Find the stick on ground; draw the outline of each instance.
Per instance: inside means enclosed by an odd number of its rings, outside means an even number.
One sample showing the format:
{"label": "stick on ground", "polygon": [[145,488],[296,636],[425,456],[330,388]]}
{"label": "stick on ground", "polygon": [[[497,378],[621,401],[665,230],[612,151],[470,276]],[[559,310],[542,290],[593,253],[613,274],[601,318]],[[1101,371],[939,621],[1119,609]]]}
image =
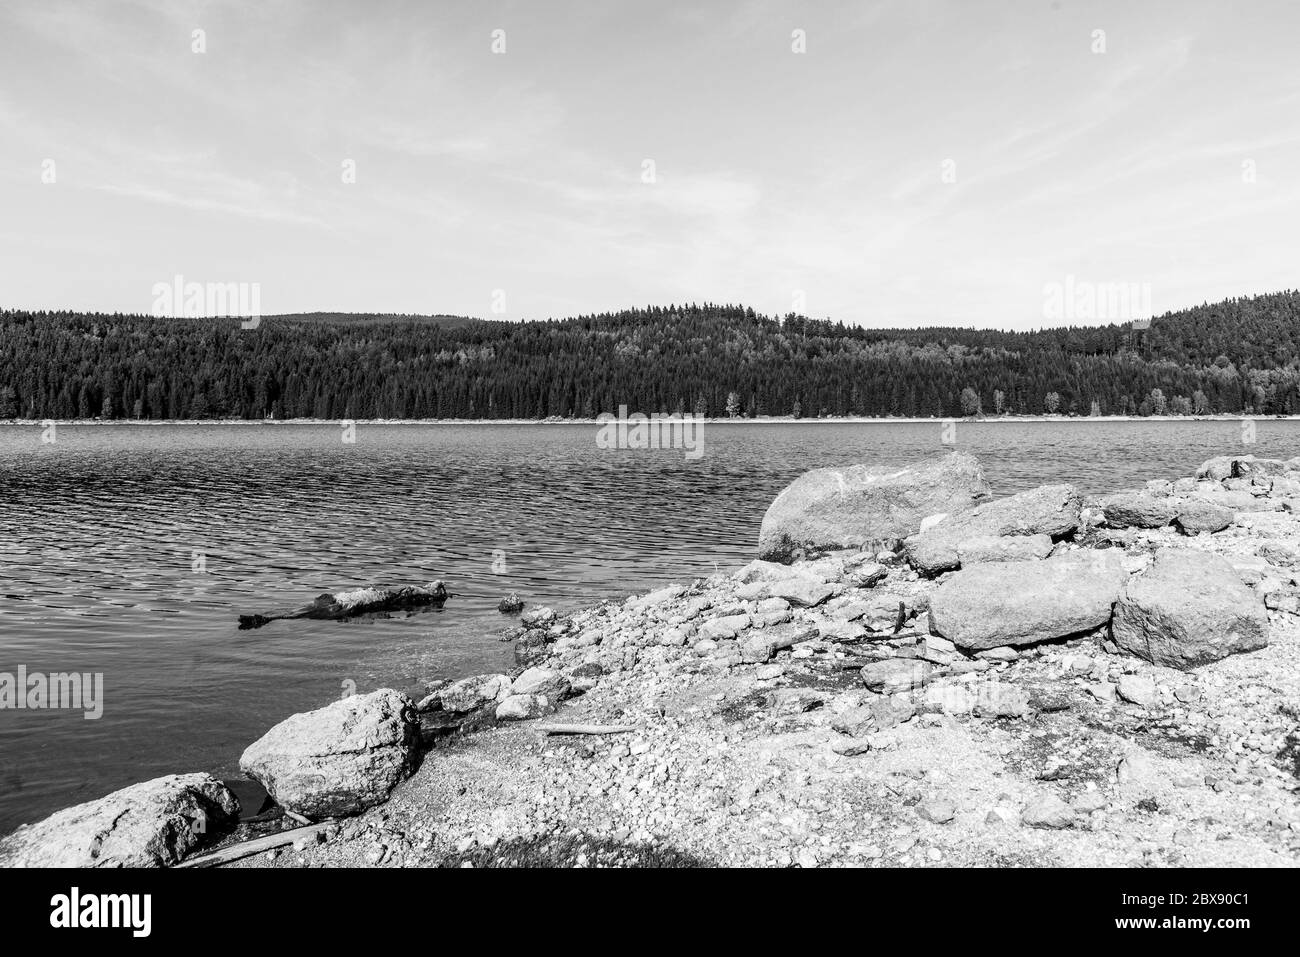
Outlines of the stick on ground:
{"label": "stick on ground", "polygon": [[566,734],[579,735],[598,735],[627,733],[637,730],[639,726],[635,725],[608,725],[586,724],[557,724],[538,727],[540,731],[552,735]]}
{"label": "stick on ground", "polygon": [[267,836],[239,843],[208,854],[188,859],[176,865],[177,868],[192,868],[216,866],[292,843],[300,838],[311,836],[329,827],[331,822],[291,829]]}

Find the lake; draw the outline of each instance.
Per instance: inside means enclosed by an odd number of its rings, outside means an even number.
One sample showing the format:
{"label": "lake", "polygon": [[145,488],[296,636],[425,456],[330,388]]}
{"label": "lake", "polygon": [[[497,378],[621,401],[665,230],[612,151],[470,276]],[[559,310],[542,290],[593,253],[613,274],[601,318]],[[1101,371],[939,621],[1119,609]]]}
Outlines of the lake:
{"label": "lake", "polygon": [[[86,721],[81,711],[0,710],[0,834],[61,808],[163,773],[201,770],[236,778],[241,750],[286,715],[321,706],[346,691],[394,687],[419,696],[426,680],[510,668],[511,647],[497,639],[512,621],[495,610],[506,592],[562,609],[734,568],[752,557],[762,512],[783,486],[805,469],[858,462],[903,464],[942,450],[942,424],[810,423],[707,424],[702,457],[692,461],[680,450],[611,450],[598,447],[596,425],[358,425],[349,445],[336,424],[58,426],[56,442],[43,444],[38,426],[0,426],[0,672],[103,672],[103,717]],[[955,447],[978,454],[997,494],[1065,480],[1094,493],[1187,474],[1213,455],[1242,451],[1284,458],[1300,454],[1300,422],[1260,420],[1255,445],[1244,446],[1238,421],[1100,422],[1078,421],[958,423]],[[370,583],[423,583],[444,578],[454,595],[442,611],[352,622],[278,621],[258,630],[238,631],[237,615],[299,606],[322,593]]]}

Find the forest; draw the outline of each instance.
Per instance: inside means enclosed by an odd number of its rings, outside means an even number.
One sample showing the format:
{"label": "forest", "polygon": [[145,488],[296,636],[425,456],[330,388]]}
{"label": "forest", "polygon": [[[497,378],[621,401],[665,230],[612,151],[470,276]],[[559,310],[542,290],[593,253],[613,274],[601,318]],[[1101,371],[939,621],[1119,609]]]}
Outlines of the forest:
{"label": "forest", "polygon": [[264,318],[254,330],[234,319],[0,310],[0,419],[155,419],[588,418],[626,406],[634,412],[693,412],[713,416],[862,416],[949,417],[1057,413],[1068,415],[1300,414],[1300,292],[1289,291],[1204,305],[1155,317],[1145,331],[1126,324],[1060,327],[1024,332],[951,327],[877,329],[797,316],[767,317],[742,306],[705,304],[649,307],[573,318],[509,322],[438,316],[310,314]]}

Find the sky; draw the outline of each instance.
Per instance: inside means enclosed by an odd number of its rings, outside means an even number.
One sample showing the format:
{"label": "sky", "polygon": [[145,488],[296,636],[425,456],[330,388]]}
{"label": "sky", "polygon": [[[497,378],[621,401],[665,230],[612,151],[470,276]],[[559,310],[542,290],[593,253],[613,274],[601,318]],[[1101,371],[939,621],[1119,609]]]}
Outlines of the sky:
{"label": "sky", "polygon": [[866,326],[971,325],[1024,329],[1080,321],[1048,310],[1049,290],[1122,284],[1146,290],[1153,312],[1300,286],[1300,7],[1291,2],[954,0],[681,3],[572,0],[393,2],[122,0],[5,0],[0,7],[0,307],[150,312],[158,282],[258,283],[262,313],[338,311],[436,313],[527,320],[681,302],[743,303],[770,315],[794,311]]}

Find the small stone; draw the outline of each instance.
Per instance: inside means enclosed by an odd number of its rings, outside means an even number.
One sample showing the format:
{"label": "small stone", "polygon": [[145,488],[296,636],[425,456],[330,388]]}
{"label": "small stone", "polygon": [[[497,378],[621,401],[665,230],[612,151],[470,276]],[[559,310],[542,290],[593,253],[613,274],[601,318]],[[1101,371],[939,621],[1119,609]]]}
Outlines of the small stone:
{"label": "small stone", "polygon": [[985,820],[986,824],[997,826],[1006,826],[1013,825],[1015,821],[1015,815],[1010,810],[999,807],[993,807],[987,814]]}
{"label": "small stone", "polygon": [[1002,682],[990,681],[979,686],[976,690],[974,713],[979,717],[1008,718],[1025,717],[1031,713],[1028,691],[1017,686]]}
{"label": "small stone", "polygon": [[1156,772],[1153,762],[1145,751],[1137,750],[1123,758],[1117,769],[1117,776],[1121,784],[1136,782],[1153,777]]}
{"label": "small stone", "polygon": [[1145,708],[1155,707],[1160,702],[1155,682],[1151,678],[1133,674],[1125,674],[1120,676],[1117,682],[1117,691],[1119,696],[1127,701]]}
{"label": "small stone", "polygon": [[832,744],[832,750],[836,753],[848,757],[861,755],[871,750],[871,743],[866,739],[849,738],[836,741]]}
{"label": "small stone", "polygon": [[943,824],[951,822],[955,817],[955,808],[950,802],[938,799],[931,799],[922,802],[917,808],[918,815],[929,822],[936,824]]}
{"label": "small stone", "polygon": [[896,658],[869,663],[861,668],[861,679],[868,688],[874,691],[890,694],[922,687],[929,682],[933,669],[929,663],[914,659]]}
{"label": "small stone", "polygon": [[1098,701],[1110,703],[1116,701],[1117,695],[1117,690],[1115,685],[1108,681],[1103,681],[1087,685],[1087,689]]}
{"label": "small stone", "polygon": [[545,628],[555,622],[558,616],[554,609],[544,606],[540,606],[529,610],[521,615],[520,622],[525,628]]}
{"label": "small stone", "polygon": [[1103,810],[1107,804],[1105,796],[1099,791],[1094,790],[1084,792],[1074,800],[1072,807],[1078,813],[1086,815],[1098,810]]}
{"label": "small stone", "polygon": [[1037,828],[1054,829],[1061,829],[1069,827],[1075,822],[1075,811],[1056,795],[1048,793],[1031,802],[1022,812],[1022,819],[1026,825]]}

